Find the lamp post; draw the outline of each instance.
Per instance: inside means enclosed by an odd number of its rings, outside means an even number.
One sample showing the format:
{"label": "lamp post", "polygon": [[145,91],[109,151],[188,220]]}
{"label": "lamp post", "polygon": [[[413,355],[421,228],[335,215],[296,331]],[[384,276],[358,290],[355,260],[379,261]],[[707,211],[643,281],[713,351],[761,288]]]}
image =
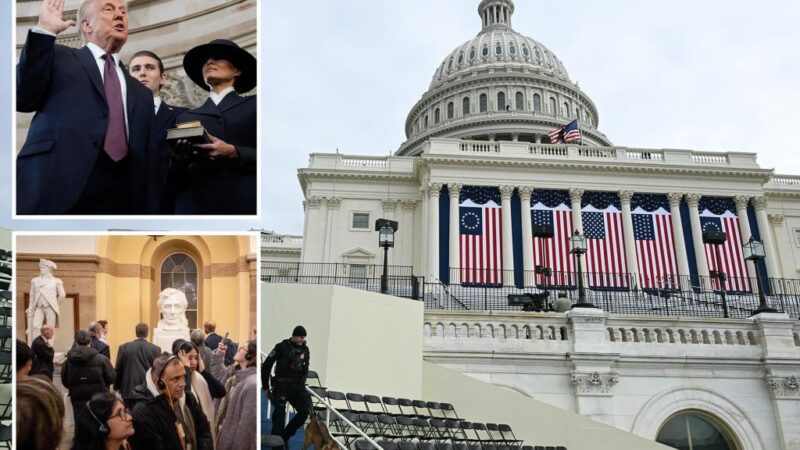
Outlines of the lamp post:
{"label": "lamp post", "polygon": [[727,302],[725,285],[726,279],[726,274],[721,269],[721,261],[718,247],[726,242],[726,233],[722,231],[708,231],[702,233],[702,239],[704,243],[713,245],[715,253],[716,266],[716,270],[710,271],[710,276],[717,279],[719,283],[721,300],[723,307],[724,318],[729,318],[729,310]]}
{"label": "lamp post", "polygon": [[583,282],[582,268],[581,261],[581,257],[587,250],[587,244],[585,235],[583,235],[576,229],[574,233],[570,239],[571,243],[571,253],[575,255],[577,262],[578,274],[578,278],[577,282],[578,286],[578,303],[573,304],[572,308],[595,308],[595,306],[586,301],[585,292],[585,288]]}
{"label": "lamp post", "polygon": [[383,248],[384,250],[383,272],[381,278],[381,293],[386,294],[388,293],[388,249],[394,246],[394,238],[395,232],[398,228],[398,222],[385,219],[378,219],[375,223],[375,228],[379,233],[379,246]]}
{"label": "lamp post", "polygon": [[756,271],[755,275],[756,279],[757,287],[759,294],[759,307],[751,314],[754,315],[767,312],[773,313],[778,311],[769,307],[760,277],[757,271],[757,262],[765,258],[765,251],[763,243],[756,240],[751,236],[749,241],[743,245],[743,253],[746,260],[754,261],[754,266]]}

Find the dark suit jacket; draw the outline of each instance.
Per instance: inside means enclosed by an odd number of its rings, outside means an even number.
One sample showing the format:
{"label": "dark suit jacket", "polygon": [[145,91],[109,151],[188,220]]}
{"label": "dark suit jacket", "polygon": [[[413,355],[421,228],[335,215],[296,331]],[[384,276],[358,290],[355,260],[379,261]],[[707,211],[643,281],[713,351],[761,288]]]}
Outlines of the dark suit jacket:
{"label": "dark suit jacket", "polygon": [[142,338],[138,338],[130,342],[123,344],[119,347],[115,367],[116,370],[115,389],[119,391],[124,399],[128,399],[133,397],[133,391],[136,386],[144,383],[147,370],[151,368],[153,361],[161,352],[161,348],[153,344]]}
{"label": "dark suit jacket", "polygon": [[[17,213],[22,214],[64,214],[73,207],[86,187],[86,183],[102,148],[108,120],[108,110],[101,74],[89,48],[74,49],[55,44],[55,37],[29,32],[17,66],[17,112],[35,112],[25,143],[16,158],[17,172]],[[154,116],[152,92],[124,71],[127,87],[127,110],[129,133],[130,195],[129,210],[131,214],[152,212],[156,194],[156,162],[150,132]]]}
{"label": "dark suit jacket", "polygon": [[91,340],[90,347],[96,350],[100,354],[106,357],[110,362],[110,347],[105,343],[101,341],[97,338],[92,335]]}
{"label": "dark suit jacket", "polygon": [[217,214],[256,215],[256,203],[257,129],[258,125],[256,112],[257,104],[256,96],[242,97],[231,91],[217,106],[209,99],[199,108],[181,113],[178,118],[178,122],[199,120],[210,134],[234,146],[239,155],[238,159],[227,158],[210,161],[190,163],[176,161],[172,173],[177,192],[176,210],[177,214]]}
{"label": "dark suit jacket", "polygon": [[167,182],[168,172],[171,163],[170,152],[170,144],[165,140],[168,130],[175,127],[176,121],[179,114],[188,110],[186,108],[170,105],[163,101],[156,114],[153,126],[153,136],[156,141],[154,145],[157,149],[158,165],[159,212],[162,214],[174,214],[175,210],[175,188]]}
{"label": "dark suit jacket", "polygon": [[[233,358],[238,350],[238,344],[237,344],[229,339],[225,339],[225,344],[227,347],[226,353],[224,359],[225,365],[231,365],[233,362]],[[216,351],[216,350],[219,345],[220,341],[224,338],[217,333],[213,332],[207,335],[204,342],[205,346],[209,348],[212,352]]]}
{"label": "dark suit jacket", "polygon": [[34,356],[33,366],[30,371],[30,375],[35,375],[39,374],[47,376],[51,380],[53,379],[54,367],[54,350],[45,340],[42,336],[39,336],[34,339],[31,346]]}

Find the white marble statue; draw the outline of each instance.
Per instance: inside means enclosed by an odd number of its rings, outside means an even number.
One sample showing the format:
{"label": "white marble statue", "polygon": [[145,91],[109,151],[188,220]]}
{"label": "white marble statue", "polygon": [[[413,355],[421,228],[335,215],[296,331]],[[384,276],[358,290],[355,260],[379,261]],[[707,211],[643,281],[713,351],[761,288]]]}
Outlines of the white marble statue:
{"label": "white marble statue", "polygon": [[50,324],[58,328],[59,305],[66,297],[63,282],[59,279],[53,276],[53,270],[57,269],[56,263],[41,258],[39,263],[40,275],[31,280],[30,299],[29,307],[26,311],[28,322],[27,337],[29,346],[38,335],[43,324]]}
{"label": "white marble statue", "polygon": [[173,342],[178,339],[190,340],[190,331],[188,325],[188,320],[185,313],[188,305],[187,298],[183,292],[174,288],[166,288],[160,293],[157,304],[162,316],[153,332],[153,343],[161,348],[162,351],[171,352]]}

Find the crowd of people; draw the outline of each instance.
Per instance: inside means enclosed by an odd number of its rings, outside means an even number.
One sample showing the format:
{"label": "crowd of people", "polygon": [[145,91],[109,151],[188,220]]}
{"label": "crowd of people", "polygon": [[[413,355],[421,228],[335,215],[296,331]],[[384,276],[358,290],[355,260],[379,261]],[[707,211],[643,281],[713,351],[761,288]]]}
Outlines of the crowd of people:
{"label": "crowd of people", "polygon": [[16,449],[53,450],[64,444],[64,423],[74,423],[74,437],[70,448],[75,450],[96,449],[121,450],[256,450],[258,381],[256,377],[257,349],[254,329],[252,338],[241,346],[217,333],[214,321],[204,323],[204,331],[192,330],[189,340],[176,339],[170,349],[162,349],[148,341],[149,326],[142,322],[135,326],[135,339],[120,345],[113,365],[107,340],[108,321],[98,321],[76,332],[73,344],[60,368],[60,387],[54,380],[55,369],[52,326],[44,325],[31,347],[17,339],[17,440]]}

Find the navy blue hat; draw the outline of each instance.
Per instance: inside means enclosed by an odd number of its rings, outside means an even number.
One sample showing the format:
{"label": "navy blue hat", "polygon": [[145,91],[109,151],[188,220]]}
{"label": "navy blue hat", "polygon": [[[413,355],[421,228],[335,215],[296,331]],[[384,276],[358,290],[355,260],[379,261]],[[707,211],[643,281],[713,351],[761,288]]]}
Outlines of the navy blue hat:
{"label": "navy blue hat", "polygon": [[234,86],[237,92],[248,92],[257,85],[257,61],[255,57],[232,41],[224,39],[215,39],[209,43],[195,47],[187,52],[183,61],[183,66],[186,73],[196,84],[206,91],[211,90],[204,80],[202,68],[209,58],[226,60],[233,64],[241,73],[236,79]]}

